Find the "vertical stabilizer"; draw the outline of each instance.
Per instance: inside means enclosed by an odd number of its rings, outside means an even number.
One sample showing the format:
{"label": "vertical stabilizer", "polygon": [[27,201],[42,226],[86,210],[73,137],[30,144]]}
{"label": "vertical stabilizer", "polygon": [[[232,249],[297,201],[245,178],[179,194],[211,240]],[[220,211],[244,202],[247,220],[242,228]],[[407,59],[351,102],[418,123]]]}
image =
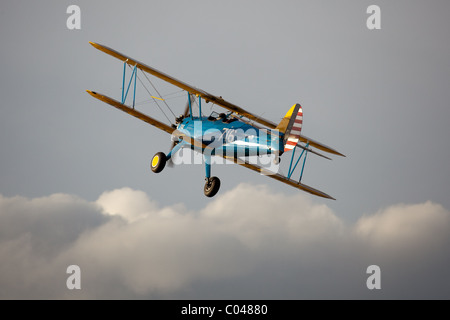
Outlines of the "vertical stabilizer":
{"label": "vertical stabilizer", "polygon": [[283,133],[284,133],[284,152],[290,151],[290,150],[294,149],[297,144],[299,140],[302,127],[303,119],[303,113],[302,108],[300,104],[294,104],[291,108],[286,114],[279,124],[276,129]]}

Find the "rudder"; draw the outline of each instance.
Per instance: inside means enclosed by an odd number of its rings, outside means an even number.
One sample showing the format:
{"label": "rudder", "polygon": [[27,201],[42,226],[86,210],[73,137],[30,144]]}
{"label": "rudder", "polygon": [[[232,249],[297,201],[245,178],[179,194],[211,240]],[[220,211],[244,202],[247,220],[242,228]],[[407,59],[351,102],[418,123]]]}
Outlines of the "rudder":
{"label": "rudder", "polygon": [[302,127],[303,119],[303,113],[301,105],[297,103],[291,107],[279,124],[279,125],[275,128],[285,135],[283,140],[284,146],[284,152],[294,149],[297,144],[299,140]]}

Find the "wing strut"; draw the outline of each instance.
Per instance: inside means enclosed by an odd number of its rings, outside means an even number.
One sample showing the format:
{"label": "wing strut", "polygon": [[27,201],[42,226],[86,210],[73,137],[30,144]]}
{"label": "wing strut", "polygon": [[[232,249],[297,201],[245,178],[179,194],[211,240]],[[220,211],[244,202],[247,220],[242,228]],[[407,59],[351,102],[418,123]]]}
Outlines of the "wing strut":
{"label": "wing strut", "polygon": [[122,93],[122,104],[124,104],[126,100],[131,84],[133,81],[134,80],[133,100],[132,109],[134,109],[135,105],[136,86],[137,66],[135,65],[132,72],[129,83],[128,84],[126,92],[125,93],[125,88],[126,68],[126,62],[124,62],[123,80]]}
{"label": "wing strut", "polygon": [[309,149],[309,142],[305,147],[300,155],[297,160],[293,168],[292,169],[293,160],[294,162],[295,152],[296,148],[293,149],[292,152],[291,160],[288,172],[287,178],[290,179],[298,164],[304,153],[305,153],[305,157],[304,157],[301,171],[299,181],[300,184],[302,178],[305,165],[307,156]]}

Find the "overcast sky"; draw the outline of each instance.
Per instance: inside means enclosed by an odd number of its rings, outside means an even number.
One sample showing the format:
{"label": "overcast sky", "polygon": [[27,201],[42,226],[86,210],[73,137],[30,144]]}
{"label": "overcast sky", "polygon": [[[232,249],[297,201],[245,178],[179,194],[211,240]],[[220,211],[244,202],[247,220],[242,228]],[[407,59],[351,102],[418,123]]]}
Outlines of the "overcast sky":
{"label": "overcast sky", "polygon": [[[193,298],[260,299],[359,298],[367,299],[450,298],[449,266],[450,222],[449,118],[450,85],[449,1],[136,1],[5,1],[0,3],[0,151],[0,298]],[[277,123],[294,103],[302,103],[304,115],[303,133],[348,155],[330,161],[309,155],[303,182],[336,197],[336,201],[318,198],[236,165],[212,166],[213,174],[222,180],[221,190],[212,200],[203,195],[204,169],[202,165],[175,166],[155,175],[149,169],[150,158],[158,151],[168,152],[171,136],[88,96],[86,88],[120,99],[123,63],[89,46],[89,40],[103,44]],[[366,7],[374,3],[381,7],[381,30],[368,30]],[[72,264],[80,265],[82,290],[68,290],[66,268]],[[81,30],[69,30],[66,25],[68,5],[77,4],[81,9]],[[367,266],[380,265],[382,289],[367,290]],[[153,104],[144,104],[141,110],[167,123],[163,113]],[[183,111],[185,100],[173,100],[169,105],[177,116]],[[205,104],[205,114],[213,109]]]}

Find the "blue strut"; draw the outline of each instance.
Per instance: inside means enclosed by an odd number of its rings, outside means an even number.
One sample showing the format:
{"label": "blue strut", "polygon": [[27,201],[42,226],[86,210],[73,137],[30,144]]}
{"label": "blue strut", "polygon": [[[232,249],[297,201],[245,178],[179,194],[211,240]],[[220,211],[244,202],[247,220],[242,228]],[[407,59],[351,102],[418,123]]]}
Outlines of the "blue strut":
{"label": "blue strut", "polygon": [[211,156],[207,155],[204,155],[205,164],[206,178],[209,179],[211,175]]}
{"label": "blue strut", "polygon": [[[292,154],[292,155],[287,178],[290,179],[304,153],[305,153],[305,155],[302,166],[299,182],[300,182],[302,178],[306,160],[308,151],[306,150],[309,146],[309,143],[306,144],[306,149],[304,149],[298,158],[293,168],[292,167],[292,165],[295,153],[295,147]],[[290,169],[292,168],[292,170]]]}
{"label": "blue strut", "polygon": [[122,90],[122,104],[124,104],[128,94],[132,82],[134,79],[134,83],[133,102],[133,109],[135,105],[136,86],[137,66],[134,66],[133,71],[131,75],[130,80],[128,84],[126,92],[125,91],[125,86],[126,66],[127,62],[124,62],[123,80],[122,85],[123,83]]}

